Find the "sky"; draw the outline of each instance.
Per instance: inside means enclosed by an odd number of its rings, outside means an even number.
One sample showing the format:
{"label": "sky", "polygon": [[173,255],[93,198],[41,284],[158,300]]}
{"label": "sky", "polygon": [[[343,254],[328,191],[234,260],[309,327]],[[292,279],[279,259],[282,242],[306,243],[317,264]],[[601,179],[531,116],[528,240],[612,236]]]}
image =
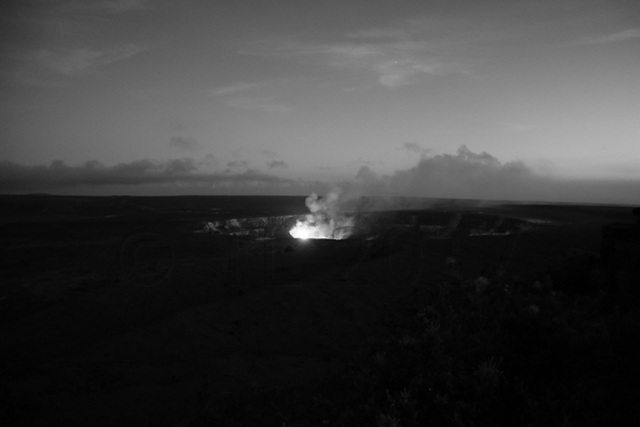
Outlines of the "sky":
{"label": "sky", "polygon": [[440,1],[306,0],[7,0],[0,8],[0,193],[113,194],[307,194],[339,186],[361,194],[544,201],[640,204],[640,4],[635,0]]}

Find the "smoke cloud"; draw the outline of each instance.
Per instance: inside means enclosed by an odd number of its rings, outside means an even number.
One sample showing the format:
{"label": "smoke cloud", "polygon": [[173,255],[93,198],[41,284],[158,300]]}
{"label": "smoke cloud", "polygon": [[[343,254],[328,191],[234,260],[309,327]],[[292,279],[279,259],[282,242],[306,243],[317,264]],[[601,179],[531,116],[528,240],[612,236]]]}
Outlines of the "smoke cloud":
{"label": "smoke cloud", "polygon": [[352,232],[353,223],[353,219],[345,216],[340,213],[342,209],[341,200],[341,189],[334,189],[322,197],[314,193],[306,198],[305,203],[310,212],[306,216],[304,220],[299,220],[290,232],[293,237],[300,238],[312,238],[335,239],[339,240],[349,237]]}

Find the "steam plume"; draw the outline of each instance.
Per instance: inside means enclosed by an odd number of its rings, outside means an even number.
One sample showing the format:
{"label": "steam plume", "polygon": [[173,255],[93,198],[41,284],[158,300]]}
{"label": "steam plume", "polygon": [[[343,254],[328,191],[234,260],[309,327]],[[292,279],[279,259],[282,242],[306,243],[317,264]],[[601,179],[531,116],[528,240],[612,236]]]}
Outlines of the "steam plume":
{"label": "steam plume", "polygon": [[294,238],[332,239],[341,240],[350,236],[352,231],[353,220],[345,216],[340,213],[340,207],[341,189],[336,189],[329,192],[326,196],[322,197],[314,193],[306,198],[305,203],[310,212],[306,216],[304,221],[298,220],[295,227],[289,232]]}

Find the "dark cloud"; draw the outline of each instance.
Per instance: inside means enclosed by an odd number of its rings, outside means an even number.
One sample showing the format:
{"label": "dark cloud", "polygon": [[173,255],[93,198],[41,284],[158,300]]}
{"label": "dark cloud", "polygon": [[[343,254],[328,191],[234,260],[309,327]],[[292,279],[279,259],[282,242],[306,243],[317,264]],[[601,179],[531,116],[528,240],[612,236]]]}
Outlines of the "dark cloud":
{"label": "dark cloud", "polygon": [[286,169],[288,168],[288,164],[286,162],[282,161],[272,161],[267,163],[269,169],[275,169],[279,168],[282,169]]}
{"label": "dark cloud", "polygon": [[356,182],[355,187],[365,190],[365,193],[376,195],[384,195],[388,194],[386,187],[386,182],[367,165],[363,165],[358,171],[356,175]]}
{"label": "dark cloud", "polygon": [[[341,185],[345,200],[355,200],[361,196],[390,196],[382,199],[390,200],[395,196],[546,202],[640,204],[640,181],[570,180],[537,173],[520,161],[502,162],[487,152],[476,153],[462,145],[455,154],[444,154],[422,157],[414,167],[381,177],[369,165],[362,165],[353,181]],[[285,179],[270,174],[250,169],[246,161],[229,162],[225,171],[208,173],[202,172],[214,160],[211,155],[211,161],[182,158],[161,162],[145,159],[108,166],[96,160],[88,161],[81,165],[70,166],[61,161],[54,161],[48,165],[29,166],[7,161],[0,162],[0,193],[49,192],[63,194],[133,194],[161,195],[166,194],[255,194],[272,195],[281,194],[300,195],[315,192],[321,194],[332,187],[327,183]]]}
{"label": "dark cloud", "polygon": [[56,189],[83,186],[95,187],[100,186],[130,186],[156,184],[181,185],[188,184],[230,188],[236,186],[251,187],[272,186],[292,186],[293,181],[251,170],[247,170],[241,173],[206,173],[198,172],[198,163],[192,159],[176,159],[164,162],[156,162],[146,159],[110,166],[106,166],[97,161],[89,161],[79,166],[69,166],[59,160],[47,165],[28,166],[6,161],[0,163],[0,191],[8,193],[43,191],[55,191]]}
{"label": "dark cloud", "polygon": [[379,176],[367,165],[365,165],[361,167],[356,175],[356,179],[361,181],[365,183],[369,183],[376,182],[379,180]]}
{"label": "dark cloud", "polygon": [[194,138],[190,137],[178,136],[174,136],[170,138],[169,145],[184,150],[193,150],[197,149],[199,145],[198,141]]}
{"label": "dark cloud", "polygon": [[403,171],[399,171],[389,178],[390,191],[394,194],[460,198],[512,199],[517,197],[522,193],[523,187],[529,183],[534,176],[533,172],[523,162],[511,162],[503,164],[495,157],[485,152],[479,153],[474,153],[465,146],[461,146],[455,155],[445,154],[430,157],[424,156],[415,167]]}
{"label": "dark cloud", "polygon": [[418,143],[414,142],[407,142],[403,143],[402,148],[407,151],[415,153],[422,153],[428,150],[423,149]]}
{"label": "dark cloud", "polygon": [[212,168],[217,168],[218,164],[218,159],[212,154],[210,153],[204,156],[204,164],[209,167]]}
{"label": "dark cloud", "polygon": [[249,165],[247,161],[241,160],[238,160],[234,161],[229,161],[227,164],[228,171],[235,170],[244,170],[248,169]]}
{"label": "dark cloud", "polygon": [[619,203],[626,204],[640,202],[640,181],[595,181],[562,179],[537,173],[521,161],[502,162],[487,152],[476,153],[462,145],[455,154],[443,154],[431,156],[423,156],[415,166],[406,170],[397,171],[392,175],[378,176],[369,166],[364,166],[359,169],[355,182],[350,184],[350,191],[358,194],[384,196],[400,196],[492,200],[518,201]]}

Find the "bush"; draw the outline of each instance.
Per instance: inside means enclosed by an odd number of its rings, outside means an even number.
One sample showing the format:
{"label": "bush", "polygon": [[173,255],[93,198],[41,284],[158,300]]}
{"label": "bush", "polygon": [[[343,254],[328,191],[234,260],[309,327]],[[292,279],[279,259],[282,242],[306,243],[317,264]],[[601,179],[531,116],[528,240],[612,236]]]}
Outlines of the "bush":
{"label": "bush", "polygon": [[[313,386],[282,391],[275,397],[256,395],[221,407],[209,404],[203,412],[203,419],[211,425],[255,425],[267,423],[272,425],[393,426],[454,426],[573,425],[581,426],[628,423],[634,419],[634,403],[624,397],[640,377],[637,365],[640,343],[637,333],[640,322],[637,313],[603,315],[600,308],[604,296],[596,291],[574,292],[591,264],[563,258],[550,269],[516,277],[462,278],[445,277],[422,288],[414,302],[401,313],[388,337],[382,341],[366,343],[341,376]],[[249,408],[256,418],[245,418]],[[233,407],[233,414],[225,408]]]}

